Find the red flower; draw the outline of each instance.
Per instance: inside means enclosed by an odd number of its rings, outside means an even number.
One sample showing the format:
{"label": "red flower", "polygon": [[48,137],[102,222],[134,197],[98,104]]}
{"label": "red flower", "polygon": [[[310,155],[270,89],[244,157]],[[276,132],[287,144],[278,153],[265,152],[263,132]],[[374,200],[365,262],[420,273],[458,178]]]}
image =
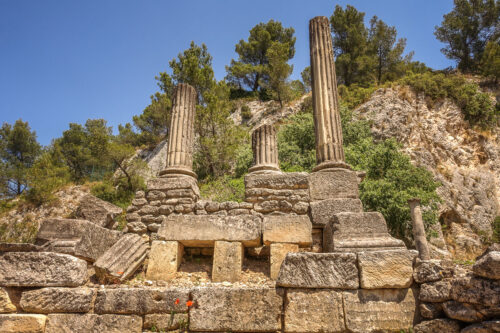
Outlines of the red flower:
{"label": "red flower", "polygon": [[190,300],[186,302],[186,306],[189,307],[191,307],[193,304],[194,303]]}
{"label": "red flower", "polygon": [[175,305],[179,304],[180,300],[177,298],[174,303]]}
{"label": "red flower", "polygon": [[121,275],[125,273],[123,272],[117,272],[117,274]]}

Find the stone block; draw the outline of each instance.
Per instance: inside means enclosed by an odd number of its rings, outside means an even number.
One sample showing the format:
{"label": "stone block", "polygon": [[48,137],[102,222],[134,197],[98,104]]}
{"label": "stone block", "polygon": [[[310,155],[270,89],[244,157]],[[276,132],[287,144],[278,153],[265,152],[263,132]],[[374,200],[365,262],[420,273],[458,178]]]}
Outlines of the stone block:
{"label": "stone block", "polygon": [[117,242],[123,233],[98,226],[97,224],[85,220],[71,219],[48,218],[42,222],[37,235],[37,243],[44,243],[48,242],[51,250],[57,252],[70,254],[89,261],[93,262]]}
{"label": "stone block", "polygon": [[363,212],[362,202],[358,199],[344,198],[335,198],[312,202],[310,204],[311,214],[311,218],[312,222],[315,227],[322,227],[326,226],[331,219],[333,215],[338,213],[345,212]]}
{"label": "stone block", "polygon": [[419,307],[420,311],[421,317],[428,319],[433,319],[441,317],[443,312],[442,309],[442,303],[420,303]]}
{"label": "stone block", "polygon": [[283,243],[272,243],[270,246],[270,275],[271,279],[276,280],[278,277],[282,262],[283,262],[287,254],[291,252],[294,253],[299,251],[299,247],[297,244]]}
{"label": "stone block", "polygon": [[7,293],[6,289],[2,288],[0,288],[0,313],[8,313],[15,312],[16,310],[16,306],[12,303],[8,293]]}
{"label": "stone block", "polygon": [[[180,288],[159,288],[143,287],[141,288],[127,288],[105,289],[99,289],[97,293],[94,312],[100,314],[133,314],[140,315],[154,313],[186,312],[187,308],[186,303],[189,299],[189,290]],[[180,301],[176,304],[177,299]]]}
{"label": "stone block", "polygon": [[355,289],[359,288],[358,270],[356,264],[356,255],[352,253],[315,253],[303,252],[301,253],[288,253],[285,258],[281,266],[277,281],[277,285],[285,287],[300,288],[326,288],[349,289]]}
{"label": "stone block", "polygon": [[438,281],[444,278],[449,278],[453,276],[453,262],[444,260],[425,260],[423,261],[417,258],[415,264],[413,276],[414,280],[418,283],[422,283]]}
{"label": "stone block", "polygon": [[46,329],[45,333],[71,333],[75,332],[82,333],[95,333],[99,332],[114,333],[142,333],[142,318],[138,316],[130,316],[109,314],[105,315],[89,314],[50,314],[48,317]]}
{"label": "stone block", "polygon": [[248,215],[228,216],[206,215],[177,215],[175,216],[168,216],[162,224],[158,232],[158,236],[162,239],[172,241],[178,241],[187,247],[209,247],[214,246],[214,241],[229,241],[242,242],[244,246],[253,247],[261,245],[261,221],[258,216]]}
{"label": "stone block", "polygon": [[500,320],[492,320],[490,321],[484,321],[480,323],[467,326],[460,331],[462,333],[487,333],[500,332]]}
{"label": "stone block", "polygon": [[417,254],[415,251],[401,250],[385,250],[381,251],[358,252],[358,264],[360,272],[360,280],[361,288],[366,289],[393,288],[408,288],[412,285],[413,261]]}
{"label": "stone block", "polygon": [[281,318],[283,299],[280,291],[274,288],[237,288],[206,287],[193,289],[192,293],[192,297],[195,303],[194,307],[190,309],[190,316],[189,329],[192,331],[219,331],[224,332],[231,331],[236,332],[240,331],[249,332],[265,332],[269,331],[273,332],[281,330]]}
{"label": "stone block", "polygon": [[451,284],[449,278],[444,280],[422,284],[420,290],[419,299],[424,302],[442,302],[447,301],[451,299]]}
{"label": "stone block", "polygon": [[[199,198],[200,196],[199,188],[196,179],[192,177],[188,176],[180,176],[176,177],[161,177],[152,179],[147,182],[147,191],[158,190],[164,192],[180,190],[190,190],[195,197]],[[170,193],[173,194],[173,192]]]}
{"label": "stone block", "polygon": [[460,333],[460,326],[458,322],[453,320],[447,319],[436,319],[428,321],[424,321],[414,326],[414,333],[434,333],[438,332],[455,333]]}
{"label": "stone block", "polygon": [[131,276],[140,266],[145,259],[146,258],[149,247],[147,240],[135,234],[126,234],[102,255],[98,259],[94,264],[95,272],[100,281],[123,281]]}
{"label": "stone block", "polygon": [[102,227],[111,227],[116,217],[123,213],[122,208],[100,199],[90,194],[88,194],[82,198],[76,211],[75,210],[75,215],[79,218],[89,221],[98,225]]}
{"label": "stone block", "polygon": [[87,264],[85,261],[69,255],[49,252],[7,252],[0,256],[0,285],[4,286],[27,287],[67,286],[72,287],[83,285],[87,280]]}
{"label": "stone block", "polygon": [[83,288],[45,288],[22,292],[20,305],[24,312],[39,313],[60,313],[69,312],[74,313],[89,312],[91,307],[91,303],[95,293],[95,289]]}
{"label": "stone block", "polygon": [[184,249],[182,244],[176,241],[153,241],[151,247],[146,275],[146,279],[151,280],[169,280],[174,277],[181,263]]}
{"label": "stone block", "polygon": [[356,171],[345,169],[335,168],[311,173],[308,178],[310,195],[311,201],[330,199],[335,198],[359,198],[358,183]]}
{"label": "stone block", "polygon": [[346,327],[349,332],[358,332],[362,333],[375,332],[393,332],[408,331],[412,328],[416,309],[416,304],[412,289],[388,289],[366,290],[361,289],[353,291],[343,291],[345,317]]}
{"label": "stone block", "polygon": [[186,329],[188,325],[188,313],[172,313],[170,314],[149,314],[145,315],[144,320],[143,328],[149,330],[153,328],[161,332],[180,329]]}
{"label": "stone block", "polygon": [[241,242],[234,242],[216,241],[214,248],[212,275],[212,281],[217,282],[227,281],[232,282],[237,282],[240,278],[243,263],[244,249]]}
{"label": "stone block", "polygon": [[473,267],[474,274],[481,277],[492,279],[500,279],[500,251],[491,251],[486,254],[480,257],[476,262]]}
{"label": "stone block", "polygon": [[127,223],[127,229],[129,233],[132,233],[140,235],[145,234],[147,231],[147,227],[144,223],[136,221],[137,222],[131,222]]}
{"label": "stone block", "polygon": [[3,252],[36,252],[43,251],[44,247],[29,243],[6,243],[0,242],[0,253]]}
{"label": "stone block", "polygon": [[452,285],[450,294],[452,299],[459,302],[478,304],[485,306],[498,306],[500,303],[500,280],[491,280],[468,275],[468,276],[459,277],[452,280]]}
{"label": "stone block", "polygon": [[44,333],[45,329],[46,317],[45,315],[35,314],[0,314],[0,332],[5,333]]}
{"label": "stone block", "polygon": [[272,243],[291,243],[298,244],[301,246],[309,246],[312,242],[312,225],[308,216],[286,215],[274,215],[272,216],[265,216],[263,220],[263,241],[265,245],[269,245]]}
{"label": "stone block", "polygon": [[388,231],[385,219],[379,212],[364,212],[360,213],[348,212],[335,214],[326,226],[323,233],[324,237],[323,247],[325,252],[357,252],[371,250],[381,250],[385,248],[402,249],[406,248],[403,241],[391,237]]}
{"label": "stone block", "polygon": [[306,332],[310,333],[335,332],[345,332],[344,314],[342,299],[342,293],[337,291],[329,290],[291,289],[287,291],[284,320],[284,332]]}
{"label": "stone block", "polygon": [[284,189],[308,189],[308,174],[304,172],[294,172],[292,173],[250,173],[245,175],[245,189],[256,188]]}
{"label": "stone block", "polygon": [[445,302],[441,305],[447,317],[453,319],[465,322],[472,323],[480,321],[485,317],[479,312],[478,312],[474,306],[470,304],[458,302],[452,300],[452,301]]}

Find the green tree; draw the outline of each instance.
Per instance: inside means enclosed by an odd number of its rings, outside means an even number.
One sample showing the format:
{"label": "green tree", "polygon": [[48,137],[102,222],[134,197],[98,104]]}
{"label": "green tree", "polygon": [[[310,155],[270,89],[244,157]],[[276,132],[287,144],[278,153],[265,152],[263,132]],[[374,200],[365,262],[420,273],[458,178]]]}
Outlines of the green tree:
{"label": "green tree", "polygon": [[498,42],[490,41],[486,46],[485,50],[482,57],[480,67],[481,65],[481,72],[484,76],[488,77],[492,77],[497,84],[500,74],[500,46]]}
{"label": "green tree", "polygon": [[457,61],[459,69],[464,72],[471,72],[477,70],[487,42],[500,34],[498,25],[500,12],[500,4],[498,0],[454,0],[454,9],[449,13],[444,15],[441,26],[435,28],[435,36],[440,41],[448,45],[440,50],[446,57]]}
{"label": "green tree", "polygon": [[316,162],[314,126],[312,110],[305,111],[292,116],[279,128],[278,135],[278,149],[280,165],[281,169],[286,172],[301,171],[310,171],[315,166]]}
{"label": "green tree", "polygon": [[[141,115],[134,116],[133,119],[134,126],[139,130],[139,134],[137,136],[138,144],[149,144],[154,145],[161,141],[164,138],[168,136],[168,129],[170,124],[170,120],[172,104],[171,96],[173,88],[168,88],[166,92],[158,92],[151,96],[151,102],[143,111]],[[125,134],[125,128],[119,132]],[[127,130],[129,137],[131,132]]]}
{"label": "green tree", "polygon": [[293,58],[295,51],[295,40],[293,28],[284,28],[280,22],[272,20],[266,23],[260,23],[251,29],[248,41],[240,40],[235,49],[239,56],[238,60],[232,60],[230,66],[225,66],[228,73],[227,80],[241,89],[247,87],[254,91],[256,91],[268,82],[269,78],[267,68],[269,63],[268,50],[274,43],[288,44],[288,49],[287,60]]}
{"label": "green tree", "polygon": [[335,60],[336,70],[339,82],[343,83],[347,86],[353,83],[359,83],[366,84],[370,82],[369,75],[370,70],[373,64],[373,60],[367,55],[368,49],[368,31],[364,23],[364,13],[359,11],[353,6],[347,5],[345,11],[341,6],[336,5],[333,15],[330,17],[330,21],[333,34],[333,47],[336,58]]}
{"label": "green tree", "polygon": [[287,80],[293,70],[293,66],[289,65],[288,62],[289,47],[287,43],[273,42],[267,51],[266,55],[269,62],[266,73],[269,77],[268,82],[266,85],[275,95],[280,104],[283,108],[283,101],[289,100],[290,96],[290,88],[287,82]]}
{"label": "green tree", "polygon": [[311,70],[310,66],[307,66],[301,73],[302,82],[304,86],[305,90],[305,92],[310,92],[312,87],[312,83]]}
{"label": "green tree", "polygon": [[27,185],[27,176],[30,168],[33,164],[41,151],[41,146],[37,141],[36,134],[30,127],[28,123],[18,119],[13,126],[5,122],[0,129],[0,162],[2,173],[0,179],[2,183],[0,187],[1,192],[0,197],[6,198],[22,194]]}

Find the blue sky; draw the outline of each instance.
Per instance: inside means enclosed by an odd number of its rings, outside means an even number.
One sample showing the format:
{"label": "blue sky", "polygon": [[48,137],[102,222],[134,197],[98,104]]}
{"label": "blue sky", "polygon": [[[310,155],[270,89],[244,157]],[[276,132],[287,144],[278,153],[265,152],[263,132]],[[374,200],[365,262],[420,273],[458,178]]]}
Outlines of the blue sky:
{"label": "blue sky", "polygon": [[407,37],[407,50],[415,51],[414,59],[425,62],[429,66],[437,69],[455,65],[440,53],[441,44],[433,36],[434,26],[440,24],[443,15],[453,8],[452,0],[353,0],[349,1],[303,0],[255,0],[249,1],[203,0],[77,0],[0,0],[0,122],[14,123],[19,118],[29,122],[42,144],[49,144],[52,139],[60,136],[70,122],[83,123],[90,118],[104,118],[116,131],[117,124],[130,122],[133,115],[140,114],[149,103],[149,96],[158,90],[154,78],[157,73],[168,70],[168,62],[189,46],[190,41],[206,44],[213,58],[213,65],[216,77],[221,80],[225,75],[225,67],[235,55],[234,46],[241,39],[247,39],[249,30],[256,24],[273,19],[295,28],[297,40],[295,57],[291,62],[294,66],[293,78],[299,78],[301,70],[308,65],[308,20],[317,15],[330,16],[336,4],[349,4],[366,13],[366,22],[374,15],[397,28],[399,37]]}

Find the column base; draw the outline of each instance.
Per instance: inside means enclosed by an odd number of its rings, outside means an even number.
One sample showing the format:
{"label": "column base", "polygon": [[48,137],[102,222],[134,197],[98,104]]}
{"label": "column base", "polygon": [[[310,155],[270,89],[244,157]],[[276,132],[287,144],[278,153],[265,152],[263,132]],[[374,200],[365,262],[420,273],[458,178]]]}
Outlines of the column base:
{"label": "column base", "polygon": [[278,166],[274,165],[257,165],[250,167],[248,170],[249,173],[254,172],[260,172],[258,171],[267,172],[281,172],[281,171]]}
{"label": "column base", "polygon": [[350,170],[352,169],[351,166],[344,162],[340,161],[325,161],[323,162],[322,162],[313,168],[312,172],[322,171],[320,170],[335,168],[341,168]]}
{"label": "column base", "polygon": [[160,170],[159,176],[162,177],[167,177],[179,175],[185,175],[190,176],[196,179],[197,179],[197,175],[191,169],[179,167],[167,167],[167,168],[161,171]]}

